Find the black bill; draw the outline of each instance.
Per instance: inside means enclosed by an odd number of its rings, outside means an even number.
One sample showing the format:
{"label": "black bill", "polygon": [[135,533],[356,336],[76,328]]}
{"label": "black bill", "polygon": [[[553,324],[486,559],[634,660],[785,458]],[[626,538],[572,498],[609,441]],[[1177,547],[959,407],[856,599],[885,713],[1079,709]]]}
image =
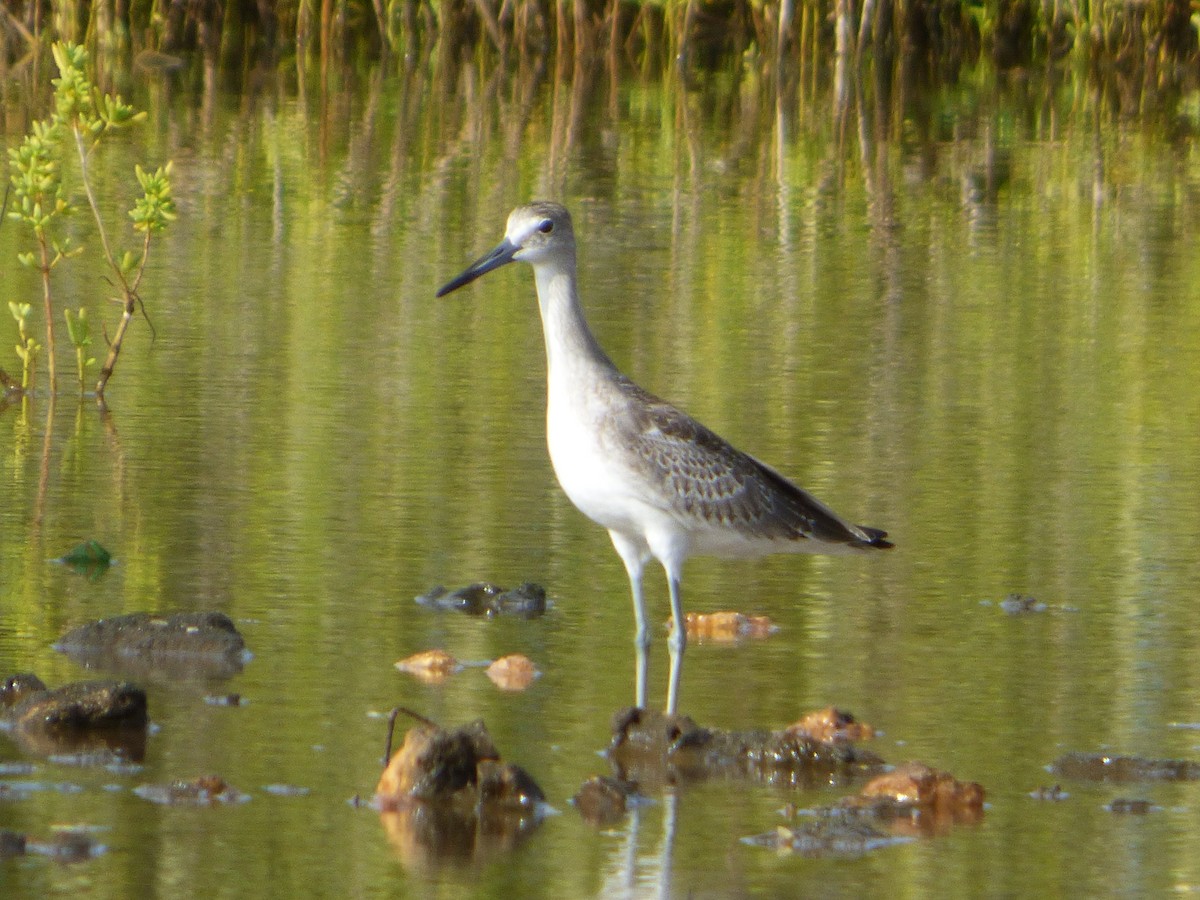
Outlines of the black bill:
{"label": "black bill", "polygon": [[473,281],[491,271],[513,261],[518,248],[505,238],[498,246],[475,262],[459,275],[447,283],[438,290],[436,296],[441,297]]}

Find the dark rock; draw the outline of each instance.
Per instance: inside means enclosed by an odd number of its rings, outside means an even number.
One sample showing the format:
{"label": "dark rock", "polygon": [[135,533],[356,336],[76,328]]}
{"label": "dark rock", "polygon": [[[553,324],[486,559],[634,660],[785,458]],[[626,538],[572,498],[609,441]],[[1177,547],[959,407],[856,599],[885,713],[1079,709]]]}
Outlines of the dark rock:
{"label": "dark rock", "polygon": [[892,833],[882,828],[865,816],[826,810],[797,827],[779,826],[775,831],[745,839],[747,843],[769,847],[779,852],[789,852],[808,857],[856,857],[875,850],[911,841],[911,837]]}
{"label": "dark rock", "polygon": [[576,807],[585,821],[594,826],[599,827],[610,825],[624,816],[632,799],[638,796],[635,783],[608,776],[593,776],[583,783],[578,793],[572,798],[572,802]]}
{"label": "dark rock", "polygon": [[1153,808],[1151,802],[1147,800],[1141,799],[1117,798],[1109,804],[1108,809],[1112,812],[1118,814],[1144,815],[1149,813]]}
{"label": "dark rock", "polygon": [[0,687],[0,707],[10,708],[32,694],[47,690],[46,685],[35,675],[31,673],[18,673],[5,678]]}
{"label": "dark rock", "polygon": [[947,831],[952,825],[974,823],[982,820],[985,791],[977,782],[960,781],[947,772],[938,770],[919,762],[911,761],[875,777],[865,785],[858,795],[844,799],[838,807],[869,812],[878,818],[902,820],[907,830],[926,836]]}
{"label": "dark rock", "polygon": [[997,604],[1005,612],[1011,615],[1017,615],[1027,613],[1038,613],[1046,611],[1048,607],[1046,603],[1042,602],[1031,596],[1017,593],[1011,593]]}
{"label": "dark rock", "polygon": [[127,682],[105,681],[86,681],[69,684],[54,690],[45,690],[28,695],[11,709],[10,718],[17,730],[51,729],[144,728],[148,721],[146,696],[143,690]]}
{"label": "dark rock", "polygon": [[502,761],[482,721],[448,731],[425,719],[406,733],[401,748],[391,756],[377,786],[375,796],[385,830],[408,867],[423,868],[480,861],[512,847],[539,824],[544,815],[544,793],[529,774],[516,765]]}
{"label": "dark rock", "polygon": [[58,758],[65,762],[84,764],[123,764],[144,759],[148,718],[146,696],[142,689],[126,682],[108,681],[76,682],[54,690],[36,689],[41,683],[34,675],[11,676],[5,683],[8,694],[20,697],[19,701],[0,711],[0,723],[11,732],[12,738],[27,754]]}
{"label": "dark rock", "polygon": [[665,780],[702,780],[715,777],[748,778],[765,782],[826,783],[832,776],[869,774],[878,771],[884,763],[877,755],[848,743],[825,743],[795,730],[736,732],[702,727],[686,716],[665,714],[640,708],[625,708],[614,717],[613,738],[607,753],[621,778],[647,783]]}
{"label": "dark rock", "polygon": [[1029,794],[1035,800],[1058,802],[1069,798],[1069,793],[1063,790],[1060,785],[1056,784],[1052,786],[1042,786]]}
{"label": "dark rock", "polygon": [[1059,777],[1083,780],[1128,782],[1141,781],[1188,781],[1200,779],[1200,763],[1187,760],[1159,759],[1091,753],[1073,752],[1064,755],[1051,765],[1052,772]]}
{"label": "dark rock", "polygon": [[145,613],[136,613],[103,619],[76,627],[64,634],[54,647],[85,664],[144,674],[158,674],[171,678],[208,677],[223,678],[240,672],[247,656],[244,640],[230,619],[219,612],[201,612],[160,617]]}
{"label": "dark rock", "polygon": [[106,848],[95,841],[93,837],[85,831],[76,829],[66,829],[55,833],[49,841],[28,842],[28,851],[51,857],[61,863],[73,863],[85,861],[103,853]]}
{"label": "dark rock", "polygon": [[204,806],[239,803],[249,800],[249,796],[240,792],[226,782],[219,776],[211,775],[200,777],[191,781],[178,781],[163,785],[148,784],[139,786],[133,790],[134,794],[148,801],[169,806]]}
{"label": "dark rock", "polygon": [[0,860],[12,857],[25,855],[27,840],[24,834],[6,829],[0,829]]}
{"label": "dark rock", "polygon": [[540,787],[527,772],[518,766],[497,760],[486,759],[479,762],[477,771],[478,799],[481,809],[487,812],[531,810],[546,799]]}
{"label": "dark rock", "polygon": [[439,585],[423,595],[416,597],[416,603],[441,610],[462,612],[471,615],[514,615],[526,618],[533,618],[545,614],[547,603],[544,587],[533,583],[523,583],[510,591],[491,583],[479,582],[451,591]]}
{"label": "dark rock", "polygon": [[982,819],[984,791],[977,783],[960,781],[948,774],[916,762],[910,762],[877,776],[865,785],[859,794],[845,798],[835,805],[815,810],[798,828],[780,826],[775,832],[748,838],[747,842],[809,856],[854,856],[919,837],[930,837],[948,832],[953,826],[976,823]]}
{"label": "dark rock", "polygon": [[391,757],[377,788],[377,795],[386,798],[402,798],[441,801],[449,800],[461,789],[478,786],[478,768],[482,762],[499,760],[499,756],[483,723],[478,721],[458,729],[446,730],[431,724],[421,724],[409,730],[400,749]]}
{"label": "dark rock", "polygon": [[851,713],[830,706],[823,709],[809,712],[796,722],[786,728],[786,732],[798,734],[825,744],[839,744],[852,743],[872,739],[875,735],[875,730],[869,724],[858,721]]}

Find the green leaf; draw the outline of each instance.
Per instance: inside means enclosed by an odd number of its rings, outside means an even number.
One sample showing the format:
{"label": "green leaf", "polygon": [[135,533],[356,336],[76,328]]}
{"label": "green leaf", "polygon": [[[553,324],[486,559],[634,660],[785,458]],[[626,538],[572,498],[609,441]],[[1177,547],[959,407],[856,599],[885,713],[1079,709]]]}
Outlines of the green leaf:
{"label": "green leaf", "polygon": [[76,572],[87,577],[91,580],[96,580],[104,574],[112,563],[112,557],[109,551],[96,540],[88,540],[78,545],[65,555],[53,561],[66,565]]}

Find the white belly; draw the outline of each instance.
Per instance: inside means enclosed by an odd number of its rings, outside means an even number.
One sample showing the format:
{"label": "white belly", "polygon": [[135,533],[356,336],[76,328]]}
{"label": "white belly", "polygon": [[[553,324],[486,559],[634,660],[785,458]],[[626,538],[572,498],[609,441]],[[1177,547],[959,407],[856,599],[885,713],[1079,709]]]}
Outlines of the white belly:
{"label": "white belly", "polygon": [[606,528],[633,534],[641,531],[640,524],[653,512],[644,495],[631,481],[628,471],[599,437],[596,423],[587,421],[586,409],[583,415],[573,414],[578,410],[568,410],[565,414],[555,415],[552,406],[547,418],[547,438],[551,460],[558,482],[572,503],[589,518]]}

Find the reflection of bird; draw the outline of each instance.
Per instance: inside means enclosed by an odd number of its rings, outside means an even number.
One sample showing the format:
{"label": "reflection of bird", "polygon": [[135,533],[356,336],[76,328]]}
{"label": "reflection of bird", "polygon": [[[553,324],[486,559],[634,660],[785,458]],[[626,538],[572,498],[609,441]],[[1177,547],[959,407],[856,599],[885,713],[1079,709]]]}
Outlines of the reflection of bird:
{"label": "reflection of bird", "polygon": [[576,284],[576,247],[571,218],[562,205],[541,201],[517,208],[509,216],[504,241],[437,292],[440,297],[509,262],[520,261],[533,265],[544,334],[548,366],[547,434],[550,456],[560,485],[577,508],[608,531],[629,575],[637,624],[639,706],[645,704],[645,655],[649,642],[641,580],[645,563],[653,556],[663,565],[668,581],[673,619],[668,712],[676,711],[682,654],[686,643],[680,594],[682,564],[692,554],[747,558],[775,552],[831,552],[892,547],[884,531],[851,524],[771,468],[739,450],[679,410],[640,388],[617,370],[590,332],[582,312]]}

